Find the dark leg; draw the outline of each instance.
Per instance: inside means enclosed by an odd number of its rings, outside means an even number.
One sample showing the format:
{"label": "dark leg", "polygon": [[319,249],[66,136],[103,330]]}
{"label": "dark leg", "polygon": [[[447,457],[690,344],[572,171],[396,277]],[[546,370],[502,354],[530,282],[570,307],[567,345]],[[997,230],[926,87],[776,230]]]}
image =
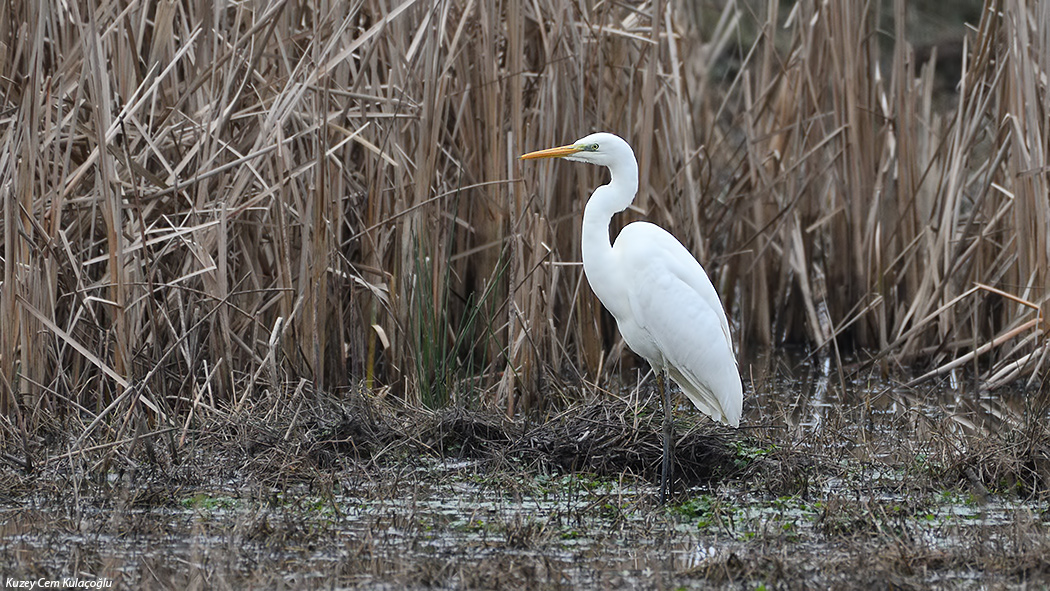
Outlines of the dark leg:
{"label": "dark leg", "polygon": [[671,495],[673,484],[673,427],[671,397],[669,390],[665,385],[662,371],[657,369],[657,386],[664,412],[663,435],[663,456],[661,480],[660,503],[664,504]]}

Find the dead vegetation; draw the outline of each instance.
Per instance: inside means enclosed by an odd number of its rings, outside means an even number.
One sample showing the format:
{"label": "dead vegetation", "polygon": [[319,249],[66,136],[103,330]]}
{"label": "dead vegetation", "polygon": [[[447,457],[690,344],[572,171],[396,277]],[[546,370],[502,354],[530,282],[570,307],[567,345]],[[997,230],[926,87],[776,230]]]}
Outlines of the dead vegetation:
{"label": "dead vegetation", "polygon": [[[322,472],[345,469],[354,464],[382,472],[384,466],[405,462],[409,458],[440,460],[475,460],[493,472],[503,468],[590,474],[600,478],[624,477],[649,481],[657,477],[662,455],[662,418],[620,399],[608,398],[572,407],[537,422],[510,421],[499,411],[452,408],[433,411],[412,407],[386,407],[363,396],[327,397],[305,392],[294,420],[260,421],[261,416],[289,417],[288,413],[264,413],[255,408],[246,413],[238,428],[220,421],[195,436],[203,448],[182,450],[183,457],[198,454],[221,459],[224,451],[236,446],[242,467],[255,479],[272,484],[314,479]],[[717,481],[740,472],[730,445],[741,436],[705,421],[683,431],[680,425],[676,438],[675,473],[679,488]],[[114,457],[116,463],[134,463],[130,458],[143,455],[142,450],[130,449],[131,457]],[[295,393],[287,397],[295,404]]]}
{"label": "dead vegetation", "polygon": [[[0,570],[31,575],[129,570],[140,588],[277,586],[666,587],[676,584],[928,588],[977,571],[1004,585],[1046,580],[1050,458],[1047,317],[1050,307],[1050,89],[1050,3],[988,0],[965,33],[913,48],[913,2],[584,2],[550,1],[153,2],[11,0],[0,6],[0,491],[5,499]],[[631,522],[659,465],[660,445],[651,405],[607,391],[641,376],[579,269],[579,219],[585,195],[601,181],[597,169],[517,166],[515,155],[600,129],[616,132],[633,143],[643,168],[639,198],[622,222],[644,217],[668,228],[699,256],[728,308],[742,352],[801,342],[832,368],[810,409],[801,393],[772,388],[757,365],[745,364],[750,429],[732,434],[679,419],[675,473],[715,506],[702,519],[719,525],[676,539],[657,511]],[[987,505],[1026,503],[1003,523],[959,524],[934,513],[940,548],[923,543],[925,517],[945,490]],[[976,405],[993,392],[1021,391],[1024,413],[949,408],[934,399],[941,378]],[[419,506],[355,518],[354,508],[450,499],[449,486],[475,507],[464,524]],[[528,498],[539,492],[582,501],[544,514],[478,510],[498,495]],[[800,503],[801,523],[748,515],[733,504],[745,496],[752,503]],[[192,539],[176,548],[180,563],[137,551],[137,539]],[[698,564],[673,563],[685,544],[719,546]],[[646,579],[635,546],[671,564]],[[599,539],[571,560],[558,559],[580,534]],[[433,542],[444,535],[463,544],[453,550]],[[948,54],[957,77],[942,76]],[[879,393],[854,383],[878,381]]]}
{"label": "dead vegetation", "polygon": [[[239,420],[206,422],[172,458],[166,445],[95,448],[64,458],[59,449],[40,450],[53,460],[31,473],[5,470],[0,478],[6,516],[0,525],[0,569],[12,576],[43,576],[72,569],[112,576],[123,586],[169,588],[198,583],[208,586],[270,586],[291,580],[304,587],[368,588],[426,584],[456,588],[655,588],[697,585],[727,589],[751,586],[954,588],[969,581],[1006,587],[1050,581],[1047,511],[1050,492],[1044,477],[1050,428],[1006,412],[1004,420],[1019,421],[1017,432],[988,428],[997,417],[941,408],[951,416],[926,418],[921,408],[878,413],[872,403],[834,402],[820,427],[791,428],[784,416],[766,415],[747,431],[690,427],[679,421],[677,456],[680,495],[668,509],[656,508],[656,483],[660,460],[660,417],[629,397],[576,405],[536,422],[512,421],[491,410],[423,409],[353,393],[331,397],[302,388],[249,405]],[[938,437],[918,437],[935,420]],[[163,549],[166,563],[142,547]],[[186,563],[172,569],[171,555]]]}
{"label": "dead vegetation", "polygon": [[[565,471],[591,473],[604,477],[610,477],[625,473],[656,482],[662,453],[661,418],[655,413],[638,414],[638,409],[617,400],[601,399],[569,410],[526,430],[512,445],[510,453],[520,457],[548,462]],[[736,436],[726,430],[705,422],[684,433],[678,431],[675,438],[674,471],[676,482],[692,485],[719,480],[736,472],[735,458],[727,446]]]}
{"label": "dead vegetation", "polygon": [[410,404],[480,406],[513,414],[546,406],[563,395],[563,380],[601,380],[636,363],[618,344],[614,326],[582,283],[578,265],[579,210],[599,171],[551,166],[520,170],[513,157],[527,149],[563,143],[593,129],[608,129],[631,139],[643,166],[638,211],[673,231],[698,254],[716,281],[745,348],[803,341],[837,355],[844,349],[876,351],[883,368],[924,364],[932,377],[963,367],[992,388],[1021,379],[1031,388],[1046,385],[1047,245],[1047,6],[1015,0],[990,1],[961,39],[961,76],[948,101],[935,100],[935,48],[911,48],[907,3],[819,2],[740,4],[732,2],[585,6],[569,2],[360,2],[313,5],[279,0],[215,8],[210,2],[8,2],[0,20],[0,181],[3,281],[0,285],[0,400],[9,444],[50,418],[78,414],[117,441],[132,436],[130,414],[174,428],[302,379],[319,391],[348,386],[385,389]]}

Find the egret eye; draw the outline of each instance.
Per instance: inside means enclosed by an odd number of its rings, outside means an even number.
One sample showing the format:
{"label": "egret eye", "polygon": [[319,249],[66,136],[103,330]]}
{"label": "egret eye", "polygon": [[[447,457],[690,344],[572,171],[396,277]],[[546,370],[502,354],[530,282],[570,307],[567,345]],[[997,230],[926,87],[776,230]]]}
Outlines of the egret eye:
{"label": "egret eye", "polygon": [[590,150],[593,151],[597,151],[599,148],[599,144],[597,143],[593,143],[592,145],[591,143]]}

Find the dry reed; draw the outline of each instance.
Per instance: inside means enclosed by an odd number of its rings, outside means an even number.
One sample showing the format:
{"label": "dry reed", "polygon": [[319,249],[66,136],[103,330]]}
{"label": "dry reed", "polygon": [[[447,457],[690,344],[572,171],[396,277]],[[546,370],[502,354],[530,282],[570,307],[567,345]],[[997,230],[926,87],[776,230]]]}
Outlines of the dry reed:
{"label": "dry reed", "polygon": [[[231,3],[14,0],[0,5],[0,181],[3,282],[0,292],[0,408],[7,436],[30,433],[47,417],[75,416],[94,432],[120,440],[148,419],[184,429],[193,416],[239,407],[262,391],[305,379],[322,391],[354,384],[416,404],[485,405],[517,414],[547,402],[563,382],[631,366],[610,319],[586,287],[579,265],[579,214],[601,171],[566,166],[521,167],[514,157],[526,150],[565,143],[595,129],[616,132],[632,142],[643,166],[638,212],[669,229],[698,254],[715,281],[746,347],[804,340],[818,347],[873,350],[881,363],[925,363],[934,375],[968,363],[990,387],[1019,379],[1046,385],[1050,237],[1048,138],[1050,11],[1046,3],[991,1],[966,39],[956,105],[936,105],[934,60],[920,60],[905,39],[905,2],[898,0],[887,15],[859,0],[828,3],[802,0],[782,15],[775,0],[756,15],[733,2],[698,5],[646,1],[636,8],[614,3],[377,0]],[[889,49],[879,46],[883,18],[896,36]],[[758,32],[744,42],[745,21]]]}

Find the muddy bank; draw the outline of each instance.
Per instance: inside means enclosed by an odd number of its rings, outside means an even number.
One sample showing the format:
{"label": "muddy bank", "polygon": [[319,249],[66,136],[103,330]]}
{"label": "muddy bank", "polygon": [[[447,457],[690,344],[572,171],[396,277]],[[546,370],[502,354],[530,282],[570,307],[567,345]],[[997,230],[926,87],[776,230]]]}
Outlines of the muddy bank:
{"label": "muddy bank", "polygon": [[715,427],[683,405],[676,416],[678,495],[668,507],[655,503],[661,447],[659,415],[644,386],[619,396],[606,396],[533,420],[509,421],[497,414],[461,409],[427,412],[351,394],[338,397],[299,392],[284,399],[261,401],[243,414],[187,431],[142,428],[136,439],[75,447],[59,428],[32,444],[36,461],[32,473],[10,461],[1,476],[0,570],[13,579],[104,577],[118,588],[725,588],[1013,588],[1050,583],[1049,434],[1043,414],[1019,404],[985,401],[985,409],[884,389],[850,404],[818,390],[819,383],[795,384],[796,403],[755,405],[743,430]]}

